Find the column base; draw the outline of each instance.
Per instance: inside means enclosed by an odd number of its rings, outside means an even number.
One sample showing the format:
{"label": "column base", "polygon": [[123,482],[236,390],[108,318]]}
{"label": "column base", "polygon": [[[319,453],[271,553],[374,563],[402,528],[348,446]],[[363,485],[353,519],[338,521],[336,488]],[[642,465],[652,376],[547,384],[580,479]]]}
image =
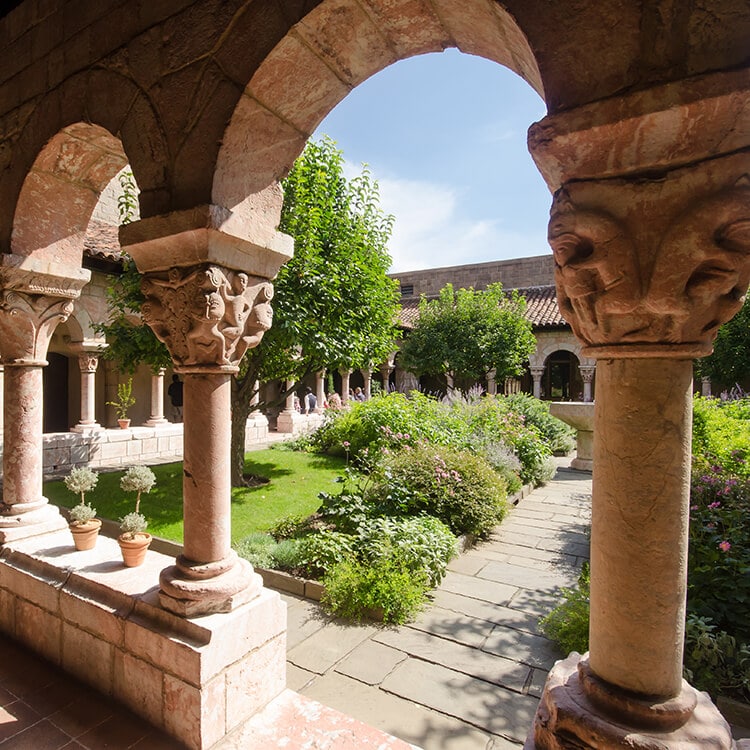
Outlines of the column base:
{"label": "column base", "polygon": [[0,544],[23,539],[67,528],[68,524],[57,507],[48,503],[44,497],[45,504],[27,512],[17,512],[19,505],[11,506],[16,512],[3,512],[0,516]]}
{"label": "column base", "polygon": [[277,432],[283,433],[296,434],[299,430],[300,427],[305,421],[302,415],[295,411],[283,411],[278,415],[277,422]]}
{"label": "column base", "polygon": [[570,468],[578,471],[593,472],[593,460],[576,457],[572,460],[570,464]]}
{"label": "column base", "polygon": [[70,431],[75,433],[88,434],[94,432],[98,432],[104,429],[101,425],[96,422],[90,423],[79,423],[72,427]]}
{"label": "column base", "polygon": [[151,428],[167,426],[171,424],[165,417],[162,417],[157,419],[151,419],[151,418],[144,423],[144,427],[153,427]]}
{"label": "column base", "polygon": [[233,555],[225,561],[200,565],[192,563],[181,556],[177,558],[176,565],[163,569],[160,575],[159,603],[163,608],[182,617],[191,617],[208,614],[231,612],[259,595],[262,588],[262,580],[247,561]]}
{"label": "column base", "polygon": [[621,747],[630,750],[681,750],[685,748],[700,748],[704,750],[736,750],[730,728],[706,693],[700,693],[683,681],[683,691],[678,698],[662,703],[643,700],[604,683],[592,674],[584,657],[574,652],[566,659],[556,663],[548,677],[531,732],[523,750],[614,750]]}

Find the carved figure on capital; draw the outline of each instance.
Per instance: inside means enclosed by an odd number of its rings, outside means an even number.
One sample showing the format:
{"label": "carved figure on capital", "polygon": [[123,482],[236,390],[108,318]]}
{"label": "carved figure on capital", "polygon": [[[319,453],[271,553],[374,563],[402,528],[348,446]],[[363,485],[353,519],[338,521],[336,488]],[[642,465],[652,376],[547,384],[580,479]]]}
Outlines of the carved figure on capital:
{"label": "carved figure on capital", "polygon": [[144,318],[159,339],[165,342],[177,366],[194,366],[209,365],[234,369],[249,347],[257,345],[272,323],[272,311],[269,303],[273,295],[272,285],[261,279],[254,279],[257,283],[252,284],[247,274],[210,264],[186,269],[173,268],[164,274],[151,273],[143,277],[142,290],[146,298],[142,308]]}
{"label": "carved figure on capital", "polygon": [[750,283],[750,178],[744,176],[734,187],[711,194],[689,205],[669,226],[659,246],[646,305],[659,322],[658,333],[666,341],[704,343],[709,351],[719,326],[733,317],[742,306]]}
{"label": "carved figure on capital", "polygon": [[66,321],[73,310],[73,303],[72,299],[5,289],[0,298],[0,335],[2,339],[2,350],[0,354],[3,365],[46,364],[46,356],[49,342],[58,323]]}
{"label": "carved figure on capital", "polygon": [[576,207],[563,189],[556,196],[549,225],[548,238],[554,254],[558,299],[562,313],[577,335],[586,341],[593,341],[602,336],[624,336],[628,331],[613,330],[616,321],[622,316],[632,314],[641,296],[640,271],[633,243],[622,223],[604,211]]}

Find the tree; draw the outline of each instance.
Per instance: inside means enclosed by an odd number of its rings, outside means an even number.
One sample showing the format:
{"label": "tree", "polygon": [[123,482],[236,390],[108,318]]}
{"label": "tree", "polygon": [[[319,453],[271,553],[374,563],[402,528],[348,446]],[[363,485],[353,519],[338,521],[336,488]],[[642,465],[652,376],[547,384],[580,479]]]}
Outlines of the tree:
{"label": "tree", "polygon": [[439,375],[448,374],[456,380],[471,384],[486,377],[490,371],[495,370],[497,380],[521,374],[528,358],[535,348],[535,341],[530,323],[524,316],[526,305],[525,299],[514,291],[509,295],[504,292],[500,283],[490,284],[484,291],[476,291],[472,288],[455,290],[451,284],[447,284],[436,299],[427,301],[424,297],[420,300],[418,321],[401,346],[401,363],[404,368],[416,374]]}
{"label": "tree", "polygon": [[709,377],[725,387],[730,388],[737,384],[745,385],[750,375],[750,295],[748,295],[740,311],[729,321],[719,328],[713,348],[713,353],[697,362],[696,368],[699,375]]}
{"label": "tree", "polygon": [[[325,368],[357,368],[382,361],[394,347],[398,306],[398,284],[386,276],[391,261],[387,248],[394,218],[380,210],[378,186],[366,166],[360,175],[350,180],[343,176],[343,155],[328,137],[318,142],[309,142],[283,183],[284,199],[279,229],[294,238],[295,255],[280,271],[275,283],[274,324],[257,347],[248,352],[233,387],[232,479],[234,484],[241,482],[244,451],[244,426],[252,407],[250,401],[257,381],[284,379],[299,381],[307,375]],[[280,403],[287,394],[281,390],[275,402]]]}
{"label": "tree", "polygon": [[[391,260],[386,248],[394,219],[380,210],[378,186],[365,166],[360,175],[348,181],[343,174],[343,157],[332,140],[325,138],[317,143],[309,142],[283,183],[284,199],[279,229],[291,235],[295,242],[295,256],[281,269],[274,283],[274,322],[258,346],[248,351],[232,384],[232,482],[235,487],[243,483],[245,432],[246,420],[253,409],[281,404],[288,393],[282,388],[273,400],[251,404],[259,381],[288,380],[296,381],[325,368],[355,368],[382,361],[394,347],[398,306],[398,284],[386,276]],[[143,296],[140,289],[140,276],[133,260],[125,259],[124,271],[109,291],[112,321],[98,327],[111,343],[106,355],[119,361],[124,370],[133,370],[142,362],[155,369],[172,363],[165,346],[158,341],[147,325],[137,325]]]}

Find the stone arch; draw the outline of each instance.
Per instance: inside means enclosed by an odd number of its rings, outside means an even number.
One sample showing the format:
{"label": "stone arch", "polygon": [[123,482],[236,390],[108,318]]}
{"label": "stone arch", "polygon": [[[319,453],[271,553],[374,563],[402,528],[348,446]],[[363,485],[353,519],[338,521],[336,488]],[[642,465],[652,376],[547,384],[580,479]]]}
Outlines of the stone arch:
{"label": "stone arch", "polygon": [[232,221],[261,239],[277,226],[282,199],[278,182],[288,171],[314,129],[331,109],[362,81],[401,59],[452,47],[496,61],[520,75],[543,97],[542,79],[531,47],[515,18],[499,4],[472,0],[439,2],[439,10],[432,4],[417,1],[406,4],[376,3],[359,4],[338,0],[324,0],[286,33],[263,60],[245,87],[222,139],[213,179],[212,202],[233,211]]}
{"label": "stone arch", "polygon": [[99,194],[109,181],[126,163],[130,163],[140,189],[141,212],[157,213],[168,209],[168,151],[163,127],[147,95],[128,78],[110,70],[95,68],[67,79],[37,102],[14,146],[8,170],[0,186],[0,250],[26,256],[37,253],[64,263],[75,257],[80,266],[81,238]]}

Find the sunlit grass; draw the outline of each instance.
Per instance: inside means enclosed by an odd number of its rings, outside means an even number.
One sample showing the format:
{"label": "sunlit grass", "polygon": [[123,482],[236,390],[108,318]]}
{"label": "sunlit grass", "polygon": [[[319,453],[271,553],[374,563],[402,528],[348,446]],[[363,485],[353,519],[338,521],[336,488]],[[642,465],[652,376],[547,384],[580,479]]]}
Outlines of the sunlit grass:
{"label": "sunlit grass", "polygon": [[[251,488],[235,488],[232,492],[232,542],[236,541],[253,532],[267,530],[278,520],[287,516],[305,516],[315,511],[321,504],[317,494],[322,491],[334,492],[336,488],[335,480],[342,472],[345,462],[342,458],[278,449],[267,449],[246,454],[245,472],[268,478],[269,483]],[[182,507],[182,462],[151,466],[158,480],[149,494],[142,496],[141,510],[148,519],[150,533],[179,543],[183,540]],[[135,494],[121,491],[119,481],[124,472],[100,473],[96,489],[86,495],[86,500],[96,508],[99,517],[116,521],[127,513],[134,510]],[[77,503],[78,497],[68,490],[61,480],[45,482],[45,494],[53,503],[69,508]]]}

